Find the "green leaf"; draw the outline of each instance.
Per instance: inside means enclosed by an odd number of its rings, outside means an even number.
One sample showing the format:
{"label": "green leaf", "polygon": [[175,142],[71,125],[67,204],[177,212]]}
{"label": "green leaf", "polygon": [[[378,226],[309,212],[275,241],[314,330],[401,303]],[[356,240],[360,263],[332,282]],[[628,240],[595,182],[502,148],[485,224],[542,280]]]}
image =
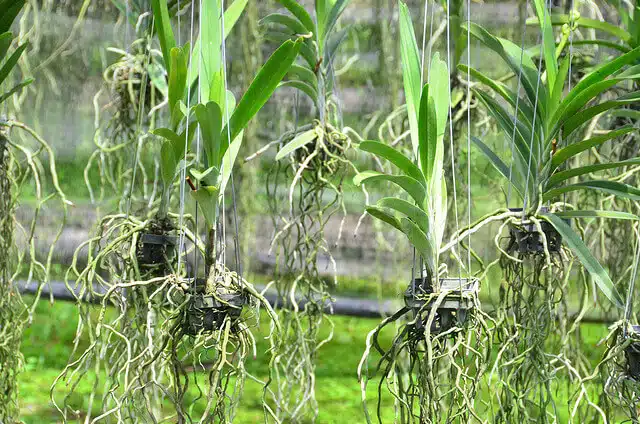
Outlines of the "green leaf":
{"label": "green leaf", "polygon": [[[633,63],[640,59],[640,46],[630,52],[620,56],[611,61],[605,63],[582,79],[571,91],[566,97],[563,102],[563,104],[570,104],[571,101],[583,91],[591,87],[595,84],[604,80],[611,75],[618,71],[627,64]],[[558,116],[559,111],[555,114]]]}
{"label": "green leaf", "polygon": [[379,157],[389,161],[407,175],[412,177],[424,185],[426,183],[425,178],[421,170],[408,158],[403,154],[392,147],[380,142],[374,141],[363,141],[358,146],[360,150],[374,154]]}
{"label": "green leaf", "polygon": [[593,45],[600,46],[616,50],[622,53],[627,53],[632,50],[630,47],[614,42],[608,40],[596,39],[589,39],[587,40],[574,40],[573,43],[574,46],[589,45]]}
{"label": "green leaf", "polygon": [[632,186],[618,182],[602,180],[594,180],[568,185],[547,191],[543,196],[543,201],[551,200],[561,194],[578,190],[595,190],[602,191],[606,193],[612,194],[618,197],[638,201],[640,201],[640,190]]}
{"label": "green leaf", "polygon": [[552,116],[560,106],[562,99],[566,79],[569,73],[569,69],[571,64],[571,55],[567,55],[562,62],[559,69],[555,84],[552,88],[550,95],[549,111],[547,112]]}
{"label": "green leaf", "polygon": [[232,4],[227,7],[227,9],[224,13],[224,38],[226,39],[234,27],[241,16],[246,7],[248,0],[235,0]]}
{"label": "green leaf", "polygon": [[198,77],[200,84],[201,96],[200,101],[204,104],[212,101],[223,107],[225,102],[224,93],[224,74],[225,70],[223,66],[221,48],[222,42],[221,19],[221,9],[220,0],[210,0],[202,2],[201,6],[200,47],[200,56],[195,63],[198,63],[199,67]]}
{"label": "green leaf", "polygon": [[296,0],[276,0],[281,4],[293,14],[305,27],[309,32],[313,33],[317,38],[317,33],[315,25],[312,18],[304,8],[303,6],[299,4]]}
{"label": "green leaf", "polygon": [[420,254],[424,260],[427,267],[432,275],[436,275],[436,260],[437,252],[435,252],[434,246],[423,231],[413,222],[405,218],[401,218],[400,223],[402,230],[408,238],[410,242]]}
{"label": "green leaf", "polygon": [[28,43],[24,43],[18,47],[5,62],[3,66],[0,69],[0,84],[2,84],[14,68],[18,61],[21,55],[27,47]]}
{"label": "green leaf", "polygon": [[[526,126],[526,124],[518,120],[515,126],[516,129],[514,133],[514,119],[506,111],[502,106],[489,96],[480,91],[474,91],[478,97],[486,106],[489,112],[496,120],[504,132],[506,137],[510,139],[515,135],[513,138],[515,164],[517,164],[520,172],[524,175],[529,174],[536,178],[538,177],[536,155],[530,151],[529,146],[531,144],[535,147],[539,146],[539,140],[535,140],[531,143],[531,129]],[[533,184],[533,177],[529,182]]]}
{"label": "green leaf", "polygon": [[22,9],[25,4],[25,0],[8,0],[0,4],[0,33],[3,33],[9,31],[15,19]]}
{"label": "green leaf", "polygon": [[222,173],[220,187],[220,192],[224,193],[228,182],[232,174],[235,162],[237,158],[238,153],[242,143],[243,137],[244,132],[241,132],[233,141],[225,153],[222,159],[221,164],[221,171]]}
{"label": "green leaf", "polygon": [[554,187],[570,178],[604,170],[627,166],[640,165],[640,157],[623,161],[594,164],[581,167],[568,169],[564,171],[556,173],[550,177],[547,184],[547,188]]}
{"label": "green leaf", "polygon": [[222,111],[219,105],[212,101],[205,105],[199,104],[194,107],[194,112],[197,120],[200,125],[204,148],[209,166],[216,166],[219,164],[220,152],[222,145],[222,137],[221,133],[222,121]]}
{"label": "green leaf", "polygon": [[417,157],[419,145],[418,114],[421,91],[421,66],[418,52],[418,48],[413,26],[409,10],[406,4],[400,1],[400,27],[401,59],[405,97],[406,100],[409,124],[414,155]]}
{"label": "green leaf", "polygon": [[366,212],[372,216],[392,226],[400,231],[403,231],[400,221],[385,209],[376,206],[369,205],[365,207]]}
{"label": "green leaf", "polygon": [[190,191],[192,196],[199,205],[208,227],[210,229],[214,228],[216,223],[218,206],[219,191],[217,187],[213,186],[201,186],[195,191]]}
{"label": "green leaf", "polygon": [[[423,172],[428,182],[430,183],[439,177],[438,173],[442,170],[443,166],[441,157],[437,158],[438,148],[443,148],[443,146],[439,146],[441,138],[439,138],[438,129],[438,120],[436,114],[436,107],[434,99],[430,94],[429,89],[429,84],[425,84],[421,98],[419,121],[419,136],[420,134],[419,155],[420,161]],[[441,163],[436,166],[437,159],[440,159]]]}
{"label": "green leaf", "polygon": [[170,53],[171,57],[171,71],[169,75],[169,101],[169,110],[174,112],[175,105],[184,98],[187,80],[187,64],[189,52],[189,45],[187,44],[185,48],[172,48]]}
{"label": "green leaf", "polygon": [[316,88],[310,85],[305,82],[297,80],[290,80],[282,82],[278,85],[278,88],[285,87],[291,87],[299,90],[310,98],[314,103],[314,104],[318,102],[318,94]]}
{"label": "green leaf", "polygon": [[291,35],[300,35],[307,34],[308,32],[303,24],[296,18],[291,16],[278,13],[272,13],[260,20],[260,25],[267,25],[272,24],[281,25],[287,28]]}
{"label": "green leaf", "polygon": [[430,219],[426,212],[413,204],[403,199],[392,197],[386,197],[381,199],[377,202],[377,206],[394,210],[401,213],[418,225],[419,228],[426,234],[428,234],[430,230]]}
{"label": "green leaf", "polygon": [[11,32],[6,32],[1,34],[0,35],[0,61],[1,63],[4,59],[6,54],[12,42],[13,38],[13,36]]}
{"label": "green leaf", "polygon": [[497,53],[506,63],[515,75],[521,75],[522,86],[526,92],[529,102],[533,105],[537,99],[539,103],[538,108],[538,113],[539,117],[545,117],[547,99],[546,90],[536,90],[538,78],[538,71],[530,56],[518,46],[506,40],[496,38],[483,28],[473,23],[463,24],[463,27],[468,28],[470,34],[479,40],[487,47]]}
{"label": "green leaf", "polygon": [[220,169],[216,166],[212,166],[203,171],[193,168],[192,167],[189,171],[194,178],[202,185],[205,186],[218,188],[220,180]]}
{"label": "green leaf", "polygon": [[305,132],[299,134],[295,137],[281,149],[280,149],[276,155],[275,160],[278,161],[285,157],[296,150],[317,139],[318,135],[315,129],[312,129]]}
{"label": "green leaf", "polygon": [[387,181],[396,184],[407,192],[414,200],[419,205],[423,205],[426,197],[425,187],[417,180],[411,177],[403,175],[392,175],[379,173],[375,171],[365,171],[358,174],[354,177],[354,183],[357,187],[366,182]]}
{"label": "green leaf", "polygon": [[314,88],[317,92],[318,81],[316,76],[314,72],[310,69],[306,67],[295,64],[293,64],[290,69],[287,75],[303,82]]}
{"label": "green leaf", "polygon": [[[318,61],[315,49],[316,48],[312,49],[307,42],[302,42],[300,48],[300,55],[311,69],[314,69]],[[273,42],[281,44],[292,39],[291,35],[271,30],[269,30],[263,36],[264,40]]]}
{"label": "green leaf", "polygon": [[434,115],[437,121],[437,131],[438,143],[442,140],[447,127],[447,122],[449,114],[449,106],[450,96],[449,89],[450,85],[449,81],[450,77],[449,71],[446,62],[440,58],[440,55],[437,51],[432,57],[428,76],[429,90],[429,97],[433,99]]}
{"label": "green leaf", "polygon": [[610,79],[598,82],[583,90],[569,102],[564,101],[559,106],[551,122],[557,122],[556,126],[558,126],[569,118],[573,116],[590,101],[599,95],[615,85],[620,81],[617,79]]}
{"label": "green leaf", "polygon": [[543,217],[548,220],[555,228],[562,237],[564,241],[574,253],[594,280],[597,285],[605,296],[618,307],[622,308],[623,302],[622,298],[605,270],[589,251],[587,247],[577,234],[573,230],[572,228],[559,217],[552,214],[547,214]]}
{"label": "green leaf", "polygon": [[583,110],[573,115],[564,122],[563,131],[562,136],[566,138],[576,130],[596,116],[597,116],[613,108],[620,106],[632,104],[640,100],[640,91],[636,91],[619,97],[618,99],[603,102]]}
{"label": "green leaf", "polygon": [[[280,82],[286,74],[296,58],[300,49],[301,41],[299,40],[295,42],[289,40],[277,49],[262,67],[253,81],[241,99],[231,117],[229,125],[230,139],[235,140],[248,123],[270,98]],[[224,155],[227,146],[223,144],[220,155]],[[227,129],[225,128],[222,133],[227,134]]]}
{"label": "green leaf", "polygon": [[563,219],[586,218],[607,218],[611,219],[632,220],[640,220],[640,217],[626,212],[611,211],[605,210],[573,210],[569,211],[556,212],[553,214]]}
{"label": "green leaf", "polygon": [[[629,42],[631,38],[631,35],[623,29],[619,27],[603,21],[580,17],[572,21],[570,15],[551,15],[551,21],[553,25],[561,25],[575,23],[579,26],[599,30],[610,34],[625,42]],[[534,22],[532,19],[528,19],[527,24]]]}
{"label": "green leaf", "polygon": [[170,66],[171,60],[170,52],[176,45],[174,34],[171,25],[167,3],[167,0],[151,0],[151,4],[154,18],[154,27],[156,28],[165,64],[167,68],[167,74],[171,72]]}
{"label": "green leaf", "polygon": [[575,143],[573,143],[556,151],[552,159],[552,167],[556,168],[566,161],[570,158],[580,153],[593,147],[599,146],[605,142],[637,130],[637,129],[631,126],[627,126],[592,138]]}
{"label": "green leaf", "polygon": [[525,100],[518,100],[516,94],[504,84],[498,81],[495,81],[484,74],[473,68],[469,68],[463,64],[459,64],[458,69],[464,73],[468,73],[481,82],[489,87],[499,95],[515,109],[516,103],[518,104],[518,118],[520,121],[524,120],[529,128],[531,125],[531,119],[533,116],[533,110]]}
{"label": "green leaf", "polygon": [[501,174],[510,182],[523,199],[524,197],[524,191],[522,182],[519,180],[513,172],[513,170],[510,171],[508,166],[485,144],[481,140],[476,137],[472,136],[472,140],[475,145],[479,147],[492,164],[498,171]]}
{"label": "green leaf", "polygon": [[337,0],[333,5],[326,20],[324,22],[324,26],[320,30],[321,35],[320,39],[323,50],[337,22],[337,21],[344,11],[348,4],[349,4],[350,0]]}
{"label": "green leaf", "polygon": [[170,141],[163,141],[161,148],[161,173],[163,181],[165,188],[169,186],[173,181],[175,177],[175,172],[177,165],[179,161],[175,156],[172,144]]}
{"label": "green leaf", "polygon": [[542,34],[543,52],[545,61],[547,77],[547,86],[551,88],[555,86],[556,76],[557,78],[558,65],[555,52],[556,48],[555,43],[555,39],[552,25],[546,5],[546,1],[540,0],[534,0],[535,10],[539,21]]}
{"label": "green leaf", "polygon": [[25,87],[31,84],[34,80],[30,78],[23,81],[17,85],[13,87],[7,92],[0,95],[0,104],[4,103],[3,102],[14,94],[20,91]]}

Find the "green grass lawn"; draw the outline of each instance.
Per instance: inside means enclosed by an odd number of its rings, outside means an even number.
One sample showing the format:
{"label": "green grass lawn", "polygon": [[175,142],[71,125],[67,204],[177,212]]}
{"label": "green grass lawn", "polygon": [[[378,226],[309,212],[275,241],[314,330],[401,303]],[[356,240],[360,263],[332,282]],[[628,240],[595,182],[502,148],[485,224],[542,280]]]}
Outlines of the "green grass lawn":
{"label": "green grass lawn", "polygon": [[[25,368],[20,377],[20,400],[22,419],[27,423],[52,423],[61,421],[50,401],[49,394],[51,383],[65,365],[72,348],[72,342],[77,324],[76,307],[73,303],[57,302],[51,304],[43,300],[38,306],[34,321],[25,334],[22,350],[25,358]],[[364,422],[361,404],[361,394],[356,372],[364,347],[367,333],[376,326],[379,320],[344,317],[331,317],[335,327],[333,340],[318,352],[316,376],[316,393],[320,410],[319,423],[355,423]],[[263,421],[262,400],[262,385],[247,380],[236,423],[254,423]],[[268,375],[268,342],[263,338],[267,331],[267,322],[263,319],[259,327],[254,328],[257,334],[258,355],[255,359],[249,358],[247,364],[248,371],[259,378],[265,379]],[[598,324],[582,324],[581,329],[585,344],[585,351],[592,363],[597,362],[604,348],[597,343],[608,333],[606,326]],[[81,384],[74,398],[74,404],[84,405],[90,392],[89,384]],[[388,402],[384,410],[386,422],[392,422],[393,412],[392,404]],[[375,397],[376,383],[372,381],[369,389],[370,403]],[[562,404],[569,394],[560,390],[558,402]],[[392,329],[381,338],[383,343],[388,343],[392,335]],[[481,387],[491,387],[485,380]],[[60,399],[62,395],[60,391],[55,398]],[[480,394],[483,399],[488,393]]]}

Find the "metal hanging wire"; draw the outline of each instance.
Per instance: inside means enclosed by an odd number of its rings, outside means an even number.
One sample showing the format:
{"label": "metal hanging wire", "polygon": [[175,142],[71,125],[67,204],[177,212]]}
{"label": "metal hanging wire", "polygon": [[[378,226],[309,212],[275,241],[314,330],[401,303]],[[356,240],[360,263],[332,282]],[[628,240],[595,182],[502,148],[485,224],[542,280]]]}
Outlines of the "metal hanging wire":
{"label": "metal hanging wire", "polygon": [[[235,260],[236,271],[239,277],[239,282],[242,286],[243,282],[240,255],[238,218],[237,209],[237,204],[234,179],[233,173],[232,171],[233,163],[229,163],[230,179],[231,184],[232,200],[234,228],[234,238]],[[228,82],[226,68],[227,64],[225,31],[224,7],[225,1],[221,0],[221,12],[222,16],[221,20],[222,42],[222,60],[224,68],[223,72],[225,104],[225,112],[227,125],[227,139],[228,147],[227,151],[230,152],[232,142],[229,121],[229,111],[227,105],[227,98]],[[221,168],[221,173],[225,165],[223,160]],[[225,197],[223,192],[221,193],[223,200],[223,206]],[[226,235],[223,229],[223,237]]]}
{"label": "metal hanging wire", "polygon": [[[536,124],[540,85],[542,74],[541,69],[543,61],[543,48],[545,40],[545,31],[542,31],[539,55],[540,59],[539,60],[537,74],[537,79],[532,121],[532,128],[531,137],[529,145],[529,154],[526,180],[524,188],[524,197],[522,215],[522,222],[526,221],[526,215],[527,203],[529,199],[529,190],[528,190],[531,173],[531,165],[533,154],[533,147],[536,131]],[[546,0],[542,19],[543,23],[546,20],[547,12],[550,7],[550,0]],[[544,134],[539,134],[540,139],[544,141]]]}
{"label": "metal hanging wire", "polygon": [[[142,143],[141,130],[144,111],[147,84],[148,80],[148,72],[142,72],[142,76],[138,103],[139,105],[136,122],[136,129],[134,134],[136,141],[135,153],[133,157],[131,166],[132,170],[132,176],[126,195],[126,202],[125,211],[127,219],[130,217],[131,200],[135,183],[139,158],[140,150]],[[151,59],[151,41],[155,26],[155,19],[152,19],[152,22],[150,32],[146,34],[146,49],[144,65],[143,69],[147,70]]]}
{"label": "metal hanging wire", "polygon": [[[189,148],[188,144],[189,136],[189,122],[191,110],[191,87],[187,87],[187,112],[185,132],[185,141],[183,163],[180,172],[180,186],[179,217],[179,252],[185,252],[185,235],[183,230],[184,220],[184,212],[186,200],[186,183],[187,177],[186,173],[187,167],[187,155]],[[193,47],[194,23],[194,11],[195,7],[194,0],[191,0],[191,9],[189,42],[189,46]],[[194,255],[195,253],[194,282],[197,277],[197,250],[198,252],[197,241],[198,228],[197,221],[197,204],[196,207],[196,221],[194,234],[196,235],[195,240]],[[182,254],[179,254],[177,270],[180,272],[182,263]],[[190,76],[191,74],[192,64],[189,62],[187,81],[191,80]],[[181,31],[181,20],[178,18],[178,35]]]}
{"label": "metal hanging wire", "polygon": [[[456,233],[459,233],[459,220],[457,200],[457,186],[455,160],[453,133],[453,116],[451,102],[452,104],[452,97],[451,92],[452,88],[451,83],[451,78],[448,78],[448,116],[450,144],[451,166],[453,190],[453,199],[455,219]],[[450,19],[450,0],[447,0],[446,21],[447,29],[446,27],[447,51],[447,68],[450,73],[451,71],[451,33],[450,28],[451,24]],[[462,268],[466,267],[461,263]],[[451,250],[455,252],[455,247]]]}
{"label": "metal hanging wire", "polygon": [[[513,163],[515,159],[515,138],[518,121],[519,106],[520,98],[520,93],[522,85],[522,76],[524,52],[524,48],[526,36],[526,21],[522,21],[522,29],[520,51],[520,61],[517,81],[516,98],[513,121],[513,129],[510,142],[510,149],[511,157],[509,167],[509,171],[507,199],[507,208],[509,208],[511,199],[513,184],[512,185],[513,171]],[[529,0],[526,0],[525,5],[525,12],[529,7]]]}
{"label": "metal hanging wire", "polygon": [[627,296],[625,305],[624,316],[623,336],[626,338],[628,333],[628,325],[630,321],[633,307],[633,294],[635,290],[635,284],[637,277],[638,269],[638,265],[640,261],[640,233],[639,235],[637,227],[634,232],[636,233],[635,248],[635,252],[636,254],[632,270],[629,287],[627,292]]}

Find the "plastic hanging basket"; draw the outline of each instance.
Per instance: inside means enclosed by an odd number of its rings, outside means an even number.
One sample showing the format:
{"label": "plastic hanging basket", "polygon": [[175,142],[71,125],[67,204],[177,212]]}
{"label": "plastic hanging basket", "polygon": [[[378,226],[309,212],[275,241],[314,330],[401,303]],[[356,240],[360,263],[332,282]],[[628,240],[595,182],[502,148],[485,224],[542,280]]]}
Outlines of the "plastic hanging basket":
{"label": "plastic hanging basket", "polygon": [[[439,287],[434,291],[432,278],[416,278],[407,288],[404,295],[405,304],[414,311],[416,315],[429,311],[436,306],[439,297],[444,293],[444,299],[437,306],[437,312],[431,326],[431,332],[436,334],[464,324],[467,319],[468,313],[475,305],[474,300],[477,296],[479,291],[479,280],[475,278],[439,278]],[[428,317],[428,313],[421,319],[416,321],[418,329],[423,329]]]}
{"label": "plastic hanging basket", "polygon": [[625,348],[625,354],[627,362],[627,372],[630,377],[639,382],[640,382],[640,325],[632,326],[631,334],[628,336],[634,340],[630,345]]}
{"label": "plastic hanging basket", "polygon": [[140,241],[137,254],[139,263],[143,265],[157,265],[164,264],[167,259],[172,259],[175,254],[175,249],[177,242],[177,237],[173,235],[145,234],[141,234]]}
{"label": "plastic hanging basket", "polygon": [[187,305],[187,309],[185,315],[184,330],[187,335],[195,336],[200,333],[220,330],[222,327],[226,318],[229,318],[233,323],[239,319],[244,305],[246,304],[246,299],[244,295],[237,292],[233,292],[226,287],[222,286],[217,287],[215,293],[206,294],[206,279],[200,278],[195,280],[194,291]]}
{"label": "plastic hanging basket", "polygon": [[[539,254],[544,252],[544,244],[543,239],[535,224],[531,222],[526,222],[522,224],[511,224],[509,228],[509,244],[506,250],[511,253],[516,252],[522,254]],[[542,231],[546,237],[547,247],[550,253],[556,253],[560,252],[562,245],[562,237],[557,231],[549,222],[542,220],[540,224]],[[511,208],[510,211],[515,212],[522,212],[523,208]],[[542,207],[541,213],[549,212],[547,208]]]}

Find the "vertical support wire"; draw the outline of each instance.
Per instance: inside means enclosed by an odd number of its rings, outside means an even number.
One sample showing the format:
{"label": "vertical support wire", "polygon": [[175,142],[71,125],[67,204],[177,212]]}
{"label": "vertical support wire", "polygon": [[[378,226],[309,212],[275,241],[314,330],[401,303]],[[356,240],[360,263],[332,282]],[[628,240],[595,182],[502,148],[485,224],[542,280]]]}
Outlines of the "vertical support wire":
{"label": "vertical support wire", "polygon": [[633,269],[628,290],[624,313],[624,319],[623,336],[626,338],[628,331],[628,326],[631,316],[633,307],[632,309],[633,294],[635,290],[635,284],[637,277],[638,268],[638,264],[640,261],[640,236],[637,229],[634,231],[636,234],[635,252],[636,254],[633,266]]}
{"label": "vertical support wire", "polygon": [[[448,106],[450,147],[453,193],[454,201],[453,199],[456,230],[456,234],[459,233],[459,221],[457,199],[457,191],[456,174],[454,149],[453,132],[453,121],[452,123],[453,116],[451,102],[452,102],[451,89],[451,78],[448,78]],[[449,74],[451,71],[451,48],[450,25],[450,0],[447,0],[446,21],[447,31],[446,29],[447,44],[446,48],[447,50],[447,67]],[[460,265],[464,268],[465,266],[462,260]]]}
{"label": "vertical support wire", "polygon": [[[520,93],[522,85],[522,75],[523,67],[524,49],[526,34],[526,19],[522,23],[522,27],[520,51],[520,60],[516,93],[516,101],[514,110],[513,125],[513,129],[510,142],[510,151],[511,155],[509,167],[508,189],[507,196],[507,208],[509,208],[510,204],[513,186],[512,182],[513,174],[513,165],[515,158],[515,139],[518,120]],[[527,12],[529,5],[529,0],[526,0],[525,5],[525,13]]]}
{"label": "vertical support wire", "polygon": [[[470,229],[472,225],[472,214],[471,216],[472,202],[471,173],[471,106],[470,102],[471,98],[471,89],[470,91],[471,76],[470,72],[471,66],[471,60],[470,25],[471,21],[470,17],[471,1],[467,0],[466,9],[467,7],[467,85],[466,89],[467,101],[467,210],[468,218],[467,225]],[[470,278],[472,274],[471,265],[472,237],[470,231],[469,233],[467,243],[467,265],[468,277]]]}
{"label": "vertical support wire", "polygon": [[[238,223],[237,204],[234,180],[232,169],[233,167],[233,163],[228,163],[229,168],[232,196],[233,215],[234,227],[234,239],[235,261],[236,271],[239,277],[239,284],[243,284],[242,272],[239,248],[239,232]],[[232,142],[229,121],[229,113],[227,105],[227,94],[228,84],[226,68],[227,63],[226,54],[226,38],[224,37],[225,31],[224,6],[224,0],[221,0],[221,5],[222,23],[221,27],[222,35],[222,59],[224,68],[223,72],[225,104],[225,112],[227,125],[227,139],[228,145],[227,152],[230,152]],[[220,168],[224,170],[224,162]],[[224,193],[222,193],[224,203]]]}
{"label": "vertical support wire", "polygon": [[[535,97],[532,122],[532,128],[531,137],[529,145],[529,153],[526,182],[524,188],[525,193],[524,194],[522,216],[522,223],[526,220],[526,213],[529,192],[528,188],[531,175],[531,165],[533,154],[533,144],[535,139],[536,129],[535,129],[537,114],[537,109],[539,98],[539,90],[542,74],[541,69],[543,61],[544,61],[543,50],[545,39],[544,35],[545,31],[542,31],[541,38],[540,49]],[[542,20],[546,20],[548,8],[550,7],[550,0],[545,0],[545,2]],[[539,134],[542,140],[544,140],[544,134]]]}
{"label": "vertical support wire", "polygon": [[[142,139],[140,135],[144,113],[144,107],[146,95],[146,90],[148,79],[148,72],[143,72],[142,75],[138,104],[139,105],[136,123],[135,137],[136,141],[135,153],[133,157],[132,170],[132,177],[129,185],[128,192],[124,195],[127,196],[125,210],[127,219],[130,217],[131,200],[135,183]],[[155,26],[155,19],[152,19],[151,31],[146,36],[146,49],[147,51],[145,55],[144,68],[147,69],[151,59],[151,41]]]}
{"label": "vertical support wire", "polygon": [[[183,162],[180,172],[180,189],[179,224],[179,250],[177,271],[180,272],[182,261],[182,253],[185,248],[185,235],[183,230],[184,220],[184,211],[186,199],[186,183],[187,153],[189,149],[188,143],[189,137],[189,123],[191,108],[191,87],[187,87],[187,111],[185,133],[185,144]],[[194,1],[192,0],[191,4],[190,40],[189,47],[193,46],[194,11],[195,7]],[[196,226],[194,230],[195,239],[193,244],[195,244],[194,251],[196,254],[196,264],[194,272],[197,274],[197,243],[198,237],[197,214],[196,216]],[[192,65],[190,61],[188,68],[187,82],[192,71]],[[178,31],[180,34],[180,21],[179,19]],[[194,283],[197,275],[194,275]],[[197,212],[197,204],[196,206],[196,214]]]}

